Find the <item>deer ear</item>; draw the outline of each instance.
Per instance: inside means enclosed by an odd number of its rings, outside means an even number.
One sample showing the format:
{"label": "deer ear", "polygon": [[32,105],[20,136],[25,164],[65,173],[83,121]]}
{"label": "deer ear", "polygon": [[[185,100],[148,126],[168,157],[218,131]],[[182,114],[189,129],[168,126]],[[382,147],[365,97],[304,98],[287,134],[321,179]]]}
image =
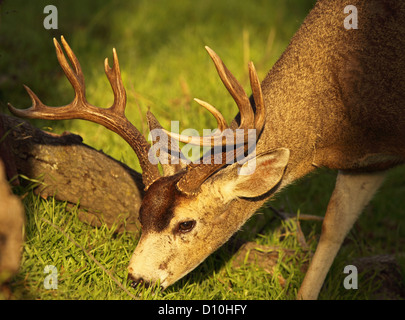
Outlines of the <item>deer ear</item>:
{"label": "deer ear", "polygon": [[232,181],[229,181],[225,189],[229,199],[239,197],[243,197],[252,198],[262,196],[276,186],[280,182],[282,178],[289,159],[289,149],[283,148],[279,148],[267,153],[259,155],[243,164],[244,165],[233,168],[237,170],[237,174],[233,176]]}

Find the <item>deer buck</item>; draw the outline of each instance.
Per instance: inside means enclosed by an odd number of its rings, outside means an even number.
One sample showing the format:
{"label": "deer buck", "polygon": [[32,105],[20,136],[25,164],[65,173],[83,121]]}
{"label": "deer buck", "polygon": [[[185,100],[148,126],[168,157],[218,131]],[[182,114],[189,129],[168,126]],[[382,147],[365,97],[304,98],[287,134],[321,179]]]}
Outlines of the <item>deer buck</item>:
{"label": "deer buck", "polygon": [[[394,0],[319,0],[309,14],[283,54],[260,85],[253,63],[248,64],[252,94],[249,98],[242,87],[214,52],[207,48],[222,81],[239,108],[239,113],[229,126],[219,111],[204,101],[195,100],[213,114],[218,122],[218,130],[210,136],[196,138],[167,132],[171,137],[183,142],[209,146],[220,151],[212,154],[210,163],[175,164],[175,155],[178,145],[173,139],[168,147],[169,163],[163,164],[164,176],[160,175],[157,164],[152,163],[148,156],[151,146],[125,116],[126,95],[121,78],[116,51],[113,50],[113,68],[105,61],[105,71],[114,93],[114,104],[108,109],[99,108],[87,103],[83,76],[78,60],[62,36],[61,42],[71,62],[71,68],[58,42],[54,40],[58,60],[75,91],[75,98],[71,104],[58,108],[46,107],[30,89],[26,88],[34,104],[27,110],[18,110],[9,105],[10,110],[17,116],[47,119],[84,119],[98,123],[122,136],[133,148],[140,162],[146,192],[139,213],[142,235],[129,264],[128,271],[134,285],[159,283],[164,289],[188,273],[225,242],[273,195],[288,185],[320,167],[338,170],[336,184],[327,209],[318,246],[298,295],[299,299],[316,299],[329,269],[346,235],[364,208],[382,183],[388,169],[405,162],[405,2]],[[347,30],[344,25],[345,7],[350,4],[357,7],[359,20],[358,29]],[[243,143],[230,143],[224,131],[243,132]],[[246,146],[246,131],[255,131],[255,150]],[[149,129],[162,129],[155,117],[148,111]],[[249,154],[244,163],[225,161],[226,157],[234,159],[245,153]]]}

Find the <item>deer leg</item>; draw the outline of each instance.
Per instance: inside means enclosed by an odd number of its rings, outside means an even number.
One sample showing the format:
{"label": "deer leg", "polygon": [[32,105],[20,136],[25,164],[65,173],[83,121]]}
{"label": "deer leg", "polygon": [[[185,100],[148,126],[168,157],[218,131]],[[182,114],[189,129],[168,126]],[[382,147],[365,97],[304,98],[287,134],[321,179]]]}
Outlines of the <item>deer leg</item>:
{"label": "deer leg", "polygon": [[317,299],[318,295],[326,276],[341,245],[345,237],[353,225],[364,208],[372,198],[375,193],[382,183],[387,172],[358,174],[354,174],[339,172],[336,182],[336,185],[329,203],[322,227],[321,237],[314,256],[303,282],[298,292],[298,299]]}

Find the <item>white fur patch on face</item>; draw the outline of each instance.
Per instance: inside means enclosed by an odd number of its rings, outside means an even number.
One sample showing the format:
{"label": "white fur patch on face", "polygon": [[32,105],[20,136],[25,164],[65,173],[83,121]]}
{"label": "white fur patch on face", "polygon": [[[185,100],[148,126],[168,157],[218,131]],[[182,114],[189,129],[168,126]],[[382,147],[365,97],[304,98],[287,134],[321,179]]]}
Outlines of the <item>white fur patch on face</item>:
{"label": "white fur patch on face", "polygon": [[148,234],[146,238],[139,244],[135,250],[128,267],[128,271],[132,278],[139,279],[152,284],[159,283],[161,287],[165,288],[172,284],[195,268],[198,264],[204,260],[205,256],[200,259],[195,265],[185,264],[184,253],[183,251],[188,248],[180,249],[176,243],[169,243],[164,241],[164,236],[157,234]]}
{"label": "white fur patch on face", "polygon": [[[212,226],[209,221],[205,221],[204,214],[204,204],[199,201],[191,198],[190,201],[186,201],[177,207],[174,211],[174,215],[168,227],[159,232],[148,232],[143,234],[139,243],[134,252],[129,264],[128,269],[131,278],[135,280],[140,279],[151,284],[158,282],[164,288],[172,284],[190,272],[200,264],[209,255],[214,251],[217,245],[211,245],[211,241],[216,241],[216,237],[212,235]],[[179,224],[186,221],[195,221],[195,227],[189,232],[185,233],[177,232]],[[204,223],[198,218],[202,214]]]}
{"label": "white fur patch on face", "polygon": [[155,233],[150,233],[145,236],[143,235],[134,252],[131,258],[128,268],[129,273],[132,277],[137,279],[142,278],[145,282],[154,283],[159,282],[162,284],[169,275],[167,268],[165,268],[164,263],[170,256],[172,254],[172,250],[170,250],[170,245],[164,239],[161,234]]}

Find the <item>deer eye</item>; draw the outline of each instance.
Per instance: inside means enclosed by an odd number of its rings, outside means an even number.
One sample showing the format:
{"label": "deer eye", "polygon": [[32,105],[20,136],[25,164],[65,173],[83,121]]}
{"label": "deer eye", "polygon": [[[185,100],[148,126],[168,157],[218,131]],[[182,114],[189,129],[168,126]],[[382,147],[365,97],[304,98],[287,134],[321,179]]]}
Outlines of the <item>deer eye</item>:
{"label": "deer eye", "polygon": [[178,228],[178,232],[182,233],[186,233],[191,231],[194,227],[196,223],[196,221],[194,220],[189,220],[191,221],[187,221],[180,223],[179,222]]}

